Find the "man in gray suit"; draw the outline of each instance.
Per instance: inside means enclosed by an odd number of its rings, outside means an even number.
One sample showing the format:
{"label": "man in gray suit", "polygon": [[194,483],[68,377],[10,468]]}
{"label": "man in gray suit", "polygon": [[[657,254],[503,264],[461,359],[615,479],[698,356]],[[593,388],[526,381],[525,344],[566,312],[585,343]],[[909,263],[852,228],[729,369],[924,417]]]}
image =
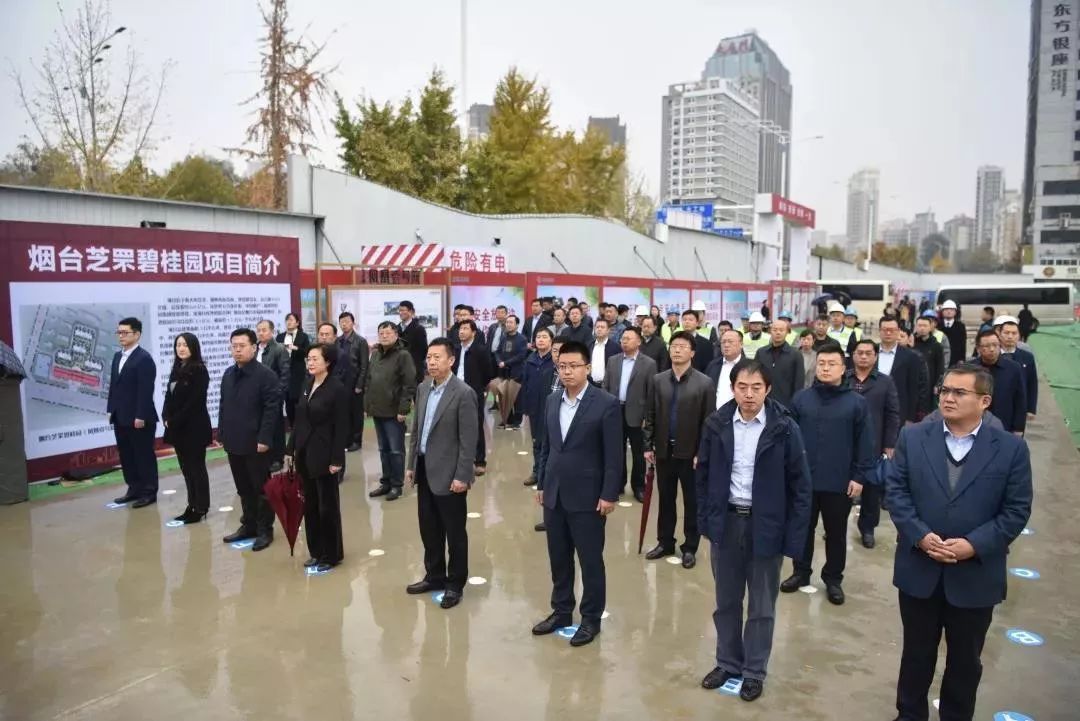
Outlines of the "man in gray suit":
{"label": "man in gray suit", "polygon": [[[468,540],[466,528],[467,493],[474,479],[473,463],[478,431],[477,401],[474,391],[452,372],[456,352],[448,339],[439,337],[429,344],[426,356],[427,377],[418,389],[415,413],[412,422],[406,480],[417,487],[419,525],[424,548],[425,577],[407,587],[408,594],[420,594],[443,590],[442,609],[450,609],[461,601],[464,585],[468,577]],[[445,554],[449,545],[449,565]]]}
{"label": "man in gray suit", "polygon": [[[631,487],[635,497],[639,502],[643,502],[645,481],[643,425],[657,370],[656,361],[639,352],[642,341],[641,331],[636,327],[628,327],[623,330],[620,342],[623,352],[608,359],[606,371],[602,386],[603,390],[618,398],[622,405],[623,417],[623,449],[629,441],[631,452]],[[623,490],[625,486],[626,471],[624,454],[623,463]]]}
{"label": "man in gray suit", "polygon": [[[275,340],[275,327],[273,321],[264,318],[256,325],[258,343],[256,358],[261,364],[271,369],[279,378],[281,382],[279,397],[283,399],[288,397],[290,378],[290,353],[284,346]],[[283,466],[285,447],[284,411],[277,414],[271,453],[272,464],[269,472],[274,473],[281,470]]]}

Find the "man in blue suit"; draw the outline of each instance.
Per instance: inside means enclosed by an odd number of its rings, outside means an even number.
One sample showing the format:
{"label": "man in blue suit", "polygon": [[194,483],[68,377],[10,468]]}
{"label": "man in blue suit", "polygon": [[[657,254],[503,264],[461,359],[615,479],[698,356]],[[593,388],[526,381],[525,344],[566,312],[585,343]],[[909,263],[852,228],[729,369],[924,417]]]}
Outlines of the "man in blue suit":
{"label": "man in blue suit", "polygon": [[1004,429],[1022,437],[1026,428],[1028,408],[1028,399],[1023,370],[1021,366],[1009,357],[1003,357],[1000,338],[994,330],[979,332],[976,338],[976,348],[978,356],[975,364],[985,368],[993,378],[994,394],[988,409],[1002,422]]}
{"label": "man in blue suit", "polygon": [[112,361],[107,408],[110,421],[113,425],[123,476],[128,488],[124,496],[114,499],[116,503],[132,503],[132,508],[140,508],[156,503],[159,482],[154,443],[158,415],[154,403],[156,364],[150,353],[140,347],[142,324],[138,318],[129,317],[121,320],[116,331],[121,350],[115,354]]}
{"label": "man in blue suit", "polygon": [[545,426],[541,449],[540,475],[536,481],[537,501],[543,505],[553,589],[551,598],[552,614],[532,628],[533,635],[544,635],[571,624],[574,607],[574,555],[576,551],[582,574],[581,624],[569,643],[573,646],[587,645],[599,634],[606,601],[605,567],[603,557],[606,518],[614,509],[624,478],[622,473],[623,459],[622,413],[619,401],[612,395],[588,383],[590,353],[583,343],[568,341],[561,348],[557,369],[564,389],[547,397]]}
{"label": "man in blue suit", "polygon": [[1037,368],[1034,353],[1019,346],[1021,336],[1018,319],[1008,316],[997,319],[1001,322],[996,327],[1001,343],[1001,354],[1021,365],[1025,387],[1027,402],[1027,411],[1029,420],[1037,414],[1038,384]]}
{"label": "man in blue suit", "polygon": [[982,422],[996,388],[990,372],[981,366],[962,364],[946,371],[939,393],[942,424],[927,422],[902,429],[887,479],[887,506],[899,533],[892,583],[898,588],[903,634],[903,650],[897,687],[898,721],[925,721],[928,717],[927,695],[934,676],[942,630],[946,633],[947,663],[940,695],[940,718],[944,721],[971,721],[982,671],[980,656],[995,605],[1004,600],[1006,588],[1006,555],[1010,544],[1022,531],[1030,515],[1033,492],[1029,452],[1024,440]]}

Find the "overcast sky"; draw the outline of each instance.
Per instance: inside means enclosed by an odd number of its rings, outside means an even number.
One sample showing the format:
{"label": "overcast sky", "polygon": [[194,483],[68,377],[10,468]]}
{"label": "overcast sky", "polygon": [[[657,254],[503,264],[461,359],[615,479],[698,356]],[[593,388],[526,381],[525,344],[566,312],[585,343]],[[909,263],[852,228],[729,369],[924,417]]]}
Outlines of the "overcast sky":
{"label": "overcast sky", "polygon": [[[659,186],[661,99],[669,84],[697,79],[720,38],[756,28],[790,70],[794,89],[792,199],[819,209],[818,228],[844,233],[847,177],[861,166],[881,169],[882,218],[907,217],[932,207],[940,223],[957,213],[974,214],[976,168],[981,164],[1003,165],[1008,188],[1021,187],[1030,9],[1026,0],[818,0],[685,0],[665,3],[640,0],[549,0],[540,4],[497,0],[468,0],[468,102],[490,102],[495,82],[513,64],[550,88],[554,120],[561,127],[582,130],[589,115],[620,115],[627,124],[631,170],[644,173],[654,194]],[[249,116],[238,103],[257,89],[257,43],[261,30],[256,0],[113,0],[114,24],[129,28],[116,47],[134,44],[149,69],[173,61],[160,127],[162,139],[150,163],[159,169],[191,152],[223,156],[222,148],[240,144]],[[343,96],[398,100],[421,87],[433,66],[441,66],[456,85],[460,83],[460,5],[452,0],[375,1],[371,0],[292,0],[292,24],[317,40],[329,38],[326,59],[340,65],[332,84]],[[28,58],[38,58],[58,23],[56,6],[44,0],[0,0],[0,59],[28,71]],[[0,155],[11,151],[30,127],[14,100],[13,84],[6,71],[0,77]],[[322,132],[317,163],[339,167],[331,129]],[[800,138],[817,135],[825,139],[799,143]],[[67,9],[78,0],[60,0]]]}

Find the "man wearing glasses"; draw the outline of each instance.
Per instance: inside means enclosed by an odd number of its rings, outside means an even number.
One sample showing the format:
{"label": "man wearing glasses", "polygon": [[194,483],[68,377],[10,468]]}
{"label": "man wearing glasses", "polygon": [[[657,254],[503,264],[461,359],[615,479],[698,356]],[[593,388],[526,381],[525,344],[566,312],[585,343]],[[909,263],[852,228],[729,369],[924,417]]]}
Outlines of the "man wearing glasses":
{"label": "man wearing glasses", "polygon": [[980,657],[995,605],[1004,600],[1006,587],[1006,557],[1010,543],[1022,532],[1030,515],[1033,493],[1029,451],[1024,441],[983,421],[997,388],[988,369],[963,363],[946,371],[939,391],[941,423],[928,421],[902,429],[887,480],[886,497],[891,517],[899,532],[894,565],[894,584],[897,588],[904,637],[897,689],[898,719],[928,719],[928,692],[934,677],[943,630],[947,645],[946,668],[940,694],[940,718],[972,720],[982,671]]}
{"label": "man wearing glasses", "polygon": [[561,348],[557,368],[564,390],[547,398],[545,426],[541,446],[540,474],[536,485],[537,501],[543,506],[553,587],[551,599],[552,614],[532,628],[533,635],[545,635],[571,625],[574,608],[575,552],[582,572],[581,624],[569,643],[576,647],[590,643],[599,634],[606,601],[606,582],[603,556],[606,517],[613,511],[624,480],[622,474],[623,456],[622,414],[618,398],[588,383],[590,352],[584,344],[568,340]]}
{"label": "man wearing glasses", "polygon": [[128,487],[126,493],[114,501],[119,504],[132,502],[132,508],[140,508],[156,503],[159,482],[156,456],[154,452],[154,440],[158,416],[154,403],[156,364],[151,354],[140,347],[142,324],[138,318],[129,317],[120,321],[116,333],[121,350],[116,353],[112,361],[107,407],[110,421],[113,426],[124,480]]}
{"label": "man wearing glasses", "polygon": [[829,602],[840,606],[845,600],[842,583],[846,560],[848,519],[854,497],[859,496],[875,464],[873,456],[873,428],[866,400],[844,380],[845,355],[838,343],[823,346],[818,350],[816,382],[811,388],[799,391],[793,400],[791,411],[800,428],[804,440],[813,489],[810,521],[803,556],[794,560],[794,573],[780,585],[781,592],[790,593],[810,584],[815,535],[819,514],[822,518],[826,539],[826,561],[821,572]]}
{"label": "man wearing glasses", "polygon": [[1000,338],[994,330],[979,331],[976,340],[976,347],[978,355],[977,364],[984,368],[992,377],[995,390],[989,406],[989,411],[1000,420],[1004,429],[1021,437],[1026,429],[1028,402],[1022,367],[1008,357],[1002,357]]}

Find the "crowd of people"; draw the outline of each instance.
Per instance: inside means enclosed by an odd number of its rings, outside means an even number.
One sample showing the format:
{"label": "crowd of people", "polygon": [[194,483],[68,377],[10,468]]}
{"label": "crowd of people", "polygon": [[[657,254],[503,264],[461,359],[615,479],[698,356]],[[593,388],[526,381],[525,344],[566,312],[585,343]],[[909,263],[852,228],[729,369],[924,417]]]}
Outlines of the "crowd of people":
{"label": "crowd of people", "polygon": [[[491,325],[481,332],[470,306],[458,305],[446,335],[430,341],[409,300],[399,305],[400,322],[380,322],[374,349],[358,332],[350,312],[318,325],[313,343],[291,313],[281,334],[269,318],[231,334],[232,364],[222,376],[218,431],[242,506],[241,526],[225,542],[253,539],[255,552],[272,544],[274,519],[262,490],[270,474],[287,465],[304,480],[308,565],[326,571],[344,560],[339,491],[348,453],[361,449],[365,414],[373,419],[381,462],[380,479],[368,496],[391,502],[415,486],[426,575],[406,588],[410,595],[441,591],[443,609],[460,604],[468,576],[467,493],[488,466],[484,422],[493,410],[497,428],[518,429],[527,418],[534,458],[525,485],[535,486],[552,574],[551,614],[531,629],[539,636],[572,625],[575,609],[582,617],[570,645],[586,645],[598,636],[605,607],[604,522],[626,491],[645,501],[647,468],[654,465],[659,502],[656,542],[646,559],[678,555],[683,568],[693,569],[704,536],[715,585],[716,664],[701,683],[711,689],[741,677],[741,698],[751,702],[763,693],[779,595],[810,584],[818,521],[825,527],[825,552],[820,574],[830,604],[844,604],[848,522],[853,503],[861,504],[858,529],[863,547],[873,549],[882,506],[887,508],[898,531],[894,576],[904,633],[897,696],[899,719],[924,719],[942,629],[949,649],[940,713],[951,719],[971,719],[981,672],[979,657],[994,606],[1005,598],[1005,554],[1030,514],[1033,487],[1024,429],[1037,410],[1037,369],[1019,318],[993,315],[974,335],[974,355],[967,355],[968,332],[953,302],[914,315],[910,303],[890,304],[876,324],[879,341],[864,333],[855,310],[833,302],[804,330],[795,330],[791,313],[762,309],[712,327],[698,302],[682,312],[602,303],[594,319],[587,303],[537,297],[524,321],[500,306]],[[115,502],[142,508],[156,501],[154,361],[139,345],[142,323],[130,317],[119,324],[108,406],[129,491]],[[210,508],[205,452],[212,436],[206,401],[210,381],[194,334],[177,335],[162,415],[166,442],[175,447],[189,495],[182,523],[198,523]],[[576,557],[584,587],[579,608],[574,595]],[[791,574],[781,582],[784,556],[793,560]],[[683,542],[676,546],[680,510]]]}

